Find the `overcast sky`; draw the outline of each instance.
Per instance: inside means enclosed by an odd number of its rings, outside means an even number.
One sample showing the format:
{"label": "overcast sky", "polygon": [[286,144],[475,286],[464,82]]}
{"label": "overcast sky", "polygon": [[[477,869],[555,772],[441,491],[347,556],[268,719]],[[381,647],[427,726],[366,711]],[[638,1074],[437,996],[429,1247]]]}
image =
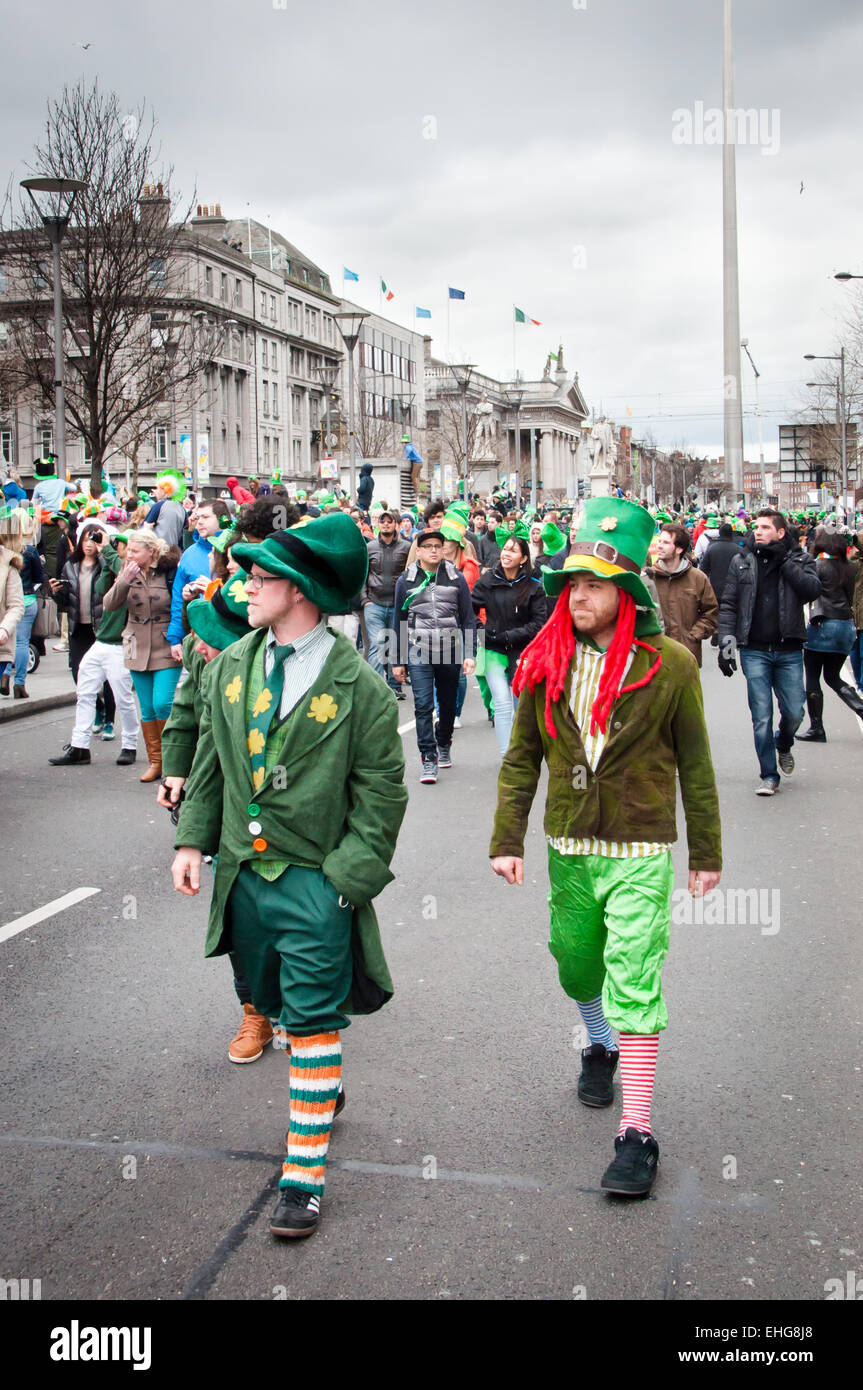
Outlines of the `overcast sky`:
{"label": "overcast sky", "polygon": [[[176,192],[221,204],[226,215],[267,220],[327,270],[340,291],[343,265],[361,275],[351,297],[377,310],[380,275],[396,293],[389,315],[411,327],[416,304],[430,309],[435,355],[470,361],[500,379],[513,375],[513,303],[543,324],[517,328],[517,365],[533,377],[560,340],[590,405],[660,442],[714,455],[722,451],[721,147],[672,142],[673,112],[721,105],[721,0],[367,0],[286,0],[149,0],[140,7],[92,0],[24,7],[3,0],[4,78],[0,147],[5,174],[18,177],[44,124],[46,101],[82,75],[116,91],[130,111],[144,98],[152,105]],[[801,354],[834,352],[856,291],[831,279],[838,268],[863,273],[859,71],[863,42],[863,6],[855,0],[739,0],[735,7],[736,107],[763,110],[763,143],[737,149],[742,331],[759,366],[767,458],[776,458],[778,424],[799,411],[812,370]],[[746,457],[757,458],[751,370],[744,357]],[[452,306],[450,343],[446,338],[447,286],[466,290],[466,301]]]}

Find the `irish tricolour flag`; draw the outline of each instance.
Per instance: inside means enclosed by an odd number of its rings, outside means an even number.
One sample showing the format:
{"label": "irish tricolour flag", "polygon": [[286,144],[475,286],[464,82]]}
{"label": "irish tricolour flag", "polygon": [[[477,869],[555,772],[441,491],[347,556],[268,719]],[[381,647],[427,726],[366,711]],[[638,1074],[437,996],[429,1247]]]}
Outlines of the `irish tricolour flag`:
{"label": "irish tricolour flag", "polygon": [[394,298],[394,294],[387,286],[386,282],[381,278],[381,292],[386,301],[390,301]]}
{"label": "irish tricolour flag", "polygon": [[528,315],[518,307],[514,307],[515,319],[515,323],[528,323],[537,326],[541,326],[540,321],[534,319]]}

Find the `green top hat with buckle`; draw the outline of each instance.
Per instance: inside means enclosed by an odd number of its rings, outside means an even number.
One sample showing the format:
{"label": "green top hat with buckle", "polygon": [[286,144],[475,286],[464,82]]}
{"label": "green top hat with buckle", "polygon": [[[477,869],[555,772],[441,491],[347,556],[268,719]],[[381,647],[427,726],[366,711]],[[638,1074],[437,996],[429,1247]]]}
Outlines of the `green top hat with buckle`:
{"label": "green top hat with buckle", "polygon": [[271,575],[285,579],[295,584],[303,595],[325,614],[341,614],[350,611],[351,602],[365,583],[368,570],[368,548],[360,529],[344,512],[325,514],[306,523],[276,532],[259,544],[241,544],[233,547],[232,556],[247,573],[254,565]]}
{"label": "green top hat with buckle", "polygon": [[248,619],[248,596],[242,575],[235,575],[222,587],[216,587],[210,597],[201,597],[188,604],[187,615],[189,624],[196,636],[208,645],[221,650],[251,631]]}
{"label": "green top hat with buckle", "polygon": [[589,572],[602,579],[609,579],[632,595],[638,606],[653,609],[653,601],[640,576],[654,535],[654,521],[645,509],[625,499],[596,497],[586,500],[575,539],[561,570],[542,569],[545,592],[557,597],[577,573]]}

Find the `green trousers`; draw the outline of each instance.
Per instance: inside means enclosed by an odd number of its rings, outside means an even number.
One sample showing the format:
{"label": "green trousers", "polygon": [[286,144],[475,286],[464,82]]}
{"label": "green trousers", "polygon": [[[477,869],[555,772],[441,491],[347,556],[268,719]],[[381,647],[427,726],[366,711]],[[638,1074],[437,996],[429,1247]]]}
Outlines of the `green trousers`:
{"label": "green trousers", "polygon": [[670,900],[674,877],[670,853],[645,858],[615,859],[597,855],[564,855],[548,846],[551,918],[549,948],[557,963],[561,986],[575,1000],[588,1003],[601,993],[605,1017],[619,1032],[652,1035],[667,1028],[668,1017],[661,989],[661,971],[670,942]]}
{"label": "green trousers", "polygon": [[272,883],[243,865],[233,886],[228,905],[232,952],[237,956],[257,1011],[278,1022],[287,1033],[302,1037],[347,1028],[351,1020],[340,1008],[350,993],[352,978],[351,932],[353,911],[350,905],[341,906],[337,891],[320,869],[291,865]]}

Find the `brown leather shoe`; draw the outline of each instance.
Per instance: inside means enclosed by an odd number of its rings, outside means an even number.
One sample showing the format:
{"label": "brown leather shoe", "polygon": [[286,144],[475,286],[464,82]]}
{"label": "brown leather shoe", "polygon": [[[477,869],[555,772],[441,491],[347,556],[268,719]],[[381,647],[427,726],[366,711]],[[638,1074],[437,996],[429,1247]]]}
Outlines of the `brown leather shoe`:
{"label": "brown leather shoe", "polygon": [[142,721],[142,730],[149,761],[149,765],[138,781],[143,783],[152,782],[160,779],[162,774],[161,755],[161,731],[165,721],[152,720],[150,721]]}
{"label": "brown leather shoe", "polygon": [[242,1064],[253,1062],[261,1056],[264,1048],[273,1038],[273,1029],[268,1019],[256,1011],[252,1004],[243,1004],[244,1018],[237,1033],[230,1043],[228,1054],[229,1060],[235,1063]]}

